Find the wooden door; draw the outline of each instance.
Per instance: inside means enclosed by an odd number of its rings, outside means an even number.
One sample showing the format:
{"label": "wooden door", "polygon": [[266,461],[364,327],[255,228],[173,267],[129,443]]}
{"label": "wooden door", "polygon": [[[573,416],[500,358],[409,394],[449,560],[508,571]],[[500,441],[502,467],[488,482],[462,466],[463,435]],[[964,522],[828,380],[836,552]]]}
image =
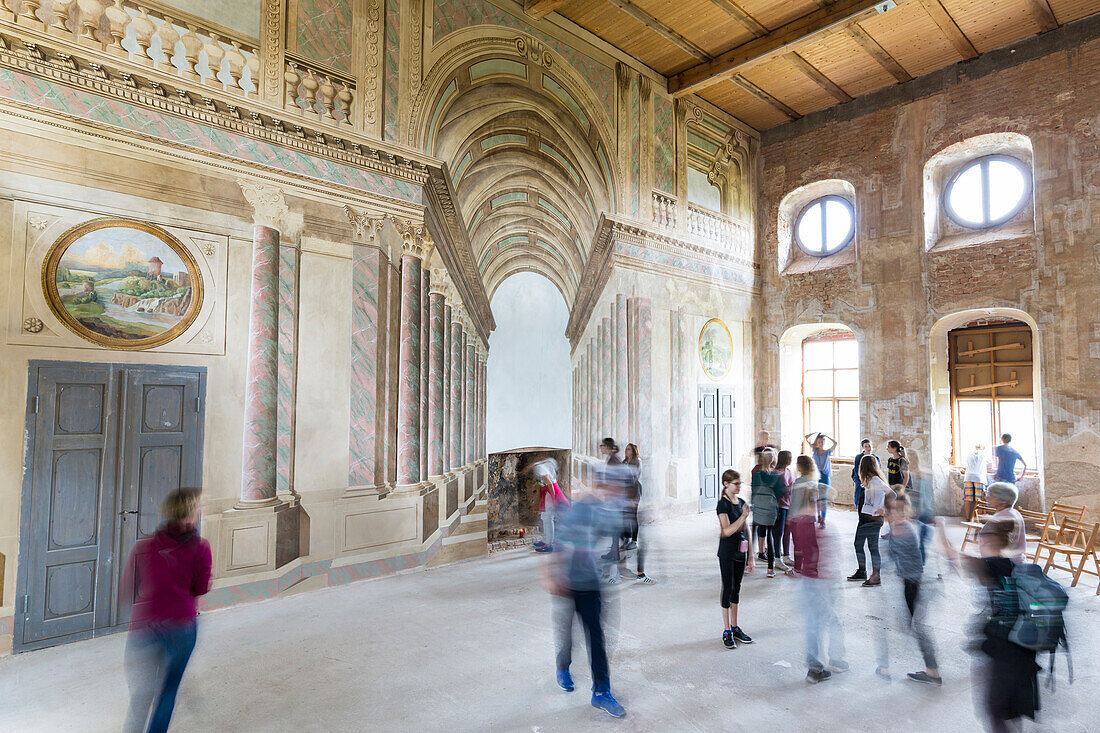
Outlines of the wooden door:
{"label": "wooden door", "polygon": [[718,428],[718,491],[721,491],[720,475],[727,469],[736,468],[738,461],[735,442],[735,410],[736,406],[733,391],[719,388],[717,398]]}
{"label": "wooden door", "polygon": [[94,628],[110,625],[117,448],[117,415],[113,400],[112,369],[105,365],[32,367],[27,423],[33,446],[28,453],[29,471],[25,472],[19,568],[23,582],[17,598],[15,646],[17,651],[90,636]]}
{"label": "wooden door", "polygon": [[720,491],[719,434],[718,388],[700,387],[698,405],[699,446],[700,496],[700,512],[714,511]]}
{"label": "wooden door", "polygon": [[14,650],[18,652],[79,639],[122,627],[128,622],[133,598],[118,599],[122,571],[136,541],[156,531],[160,502],[169,491],[182,486],[200,486],[205,369],[189,367],[32,363],[30,368],[27,428],[29,439],[25,460]]}

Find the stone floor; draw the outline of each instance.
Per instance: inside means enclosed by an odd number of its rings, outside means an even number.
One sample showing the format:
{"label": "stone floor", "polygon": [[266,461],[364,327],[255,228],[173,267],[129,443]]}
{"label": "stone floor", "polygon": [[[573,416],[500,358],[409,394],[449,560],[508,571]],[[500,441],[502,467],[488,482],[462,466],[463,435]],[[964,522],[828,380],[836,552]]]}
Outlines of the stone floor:
{"label": "stone floor", "polygon": [[[915,644],[900,631],[891,632],[895,679],[890,684],[873,677],[874,617],[883,618],[881,600],[901,594],[897,588],[864,589],[841,583],[850,672],[818,686],[806,685],[796,579],[747,575],[742,592],[742,625],[758,642],[729,652],[720,644],[715,518],[708,515],[676,519],[649,528],[651,586],[626,581],[611,594],[613,688],[629,714],[619,722],[588,705],[589,674],[583,647],[575,649],[577,692],[564,694],[554,683],[549,597],[540,587],[539,556],[521,549],[427,571],[329,589],[203,615],[199,643],[180,694],[174,729],[210,731],[565,731],[588,730],[702,731],[982,730],[972,703],[973,681],[963,643],[970,593],[968,583],[948,573],[933,619],[945,685],[938,690],[897,679],[921,667]],[[126,703],[122,658],[124,636],[118,635],[0,659],[0,731],[118,731]],[[1061,657],[1055,694],[1044,691],[1042,718],[1026,729],[1074,733],[1100,729],[1100,709],[1095,700],[1100,663],[1097,623],[1100,602],[1093,581],[1071,590],[1070,621],[1077,682],[1068,686]],[[834,511],[829,520],[840,538],[851,537],[854,516]]]}

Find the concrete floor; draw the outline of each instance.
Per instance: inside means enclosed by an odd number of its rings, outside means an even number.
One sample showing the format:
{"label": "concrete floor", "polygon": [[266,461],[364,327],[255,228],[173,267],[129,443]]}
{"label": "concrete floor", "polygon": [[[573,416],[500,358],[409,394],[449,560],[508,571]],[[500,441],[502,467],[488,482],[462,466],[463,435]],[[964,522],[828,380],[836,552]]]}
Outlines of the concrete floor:
{"label": "concrete floor", "polygon": [[[612,595],[612,686],[629,713],[620,722],[589,706],[590,675],[582,645],[574,650],[577,692],[565,694],[555,686],[549,596],[541,589],[537,556],[523,549],[428,571],[334,588],[203,615],[199,641],[181,691],[173,729],[210,731],[565,731],[588,730],[703,731],[982,730],[972,702],[973,685],[963,631],[971,597],[969,584],[949,574],[933,619],[945,687],[937,690],[898,678],[921,667],[915,643],[900,632],[892,632],[894,682],[885,683],[873,676],[873,619],[882,598],[901,594],[898,588],[862,589],[852,582],[841,586],[851,672],[814,687],[804,683],[802,622],[795,579],[747,575],[742,592],[742,626],[758,643],[730,651],[721,646],[715,518],[707,515],[672,520],[648,528],[654,586],[625,582]],[[118,731],[127,701],[122,659],[124,636],[117,635],[0,659],[0,731]],[[1076,665],[1076,684],[1067,685],[1062,656],[1056,693],[1044,692],[1042,717],[1027,729],[1073,733],[1100,729],[1100,706],[1095,701],[1100,653],[1096,627],[1100,602],[1092,580],[1071,591],[1069,621]],[[847,549],[854,515],[836,510],[829,519]]]}

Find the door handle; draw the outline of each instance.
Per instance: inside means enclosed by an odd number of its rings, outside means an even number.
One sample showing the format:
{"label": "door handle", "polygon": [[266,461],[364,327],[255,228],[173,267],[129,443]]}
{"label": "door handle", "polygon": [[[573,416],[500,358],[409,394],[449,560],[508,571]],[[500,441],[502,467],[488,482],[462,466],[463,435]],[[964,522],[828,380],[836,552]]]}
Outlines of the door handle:
{"label": "door handle", "polygon": [[139,510],[123,510],[119,512],[120,517],[121,516],[126,515],[132,515],[139,514]]}

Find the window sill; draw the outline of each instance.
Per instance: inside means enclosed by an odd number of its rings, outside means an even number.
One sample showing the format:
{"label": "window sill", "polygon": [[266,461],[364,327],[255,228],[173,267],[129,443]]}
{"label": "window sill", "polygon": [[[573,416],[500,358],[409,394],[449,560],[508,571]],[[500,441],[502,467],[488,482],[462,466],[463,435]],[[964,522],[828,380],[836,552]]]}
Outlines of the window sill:
{"label": "window sill", "polygon": [[855,243],[853,242],[837,253],[822,257],[817,257],[806,254],[795,248],[794,259],[781,270],[781,274],[785,275],[800,274],[852,265],[856,263]]}
{"label": "window sill", "polygon": [[962,230],[953,226],[951,233],[943,235],[929,248],[929,252],[936,252],[947,251],[982,245],[1003,245],[1032,244],[1037,236],[1032,221],[1028,220],[1003,225],[986,230]]}

